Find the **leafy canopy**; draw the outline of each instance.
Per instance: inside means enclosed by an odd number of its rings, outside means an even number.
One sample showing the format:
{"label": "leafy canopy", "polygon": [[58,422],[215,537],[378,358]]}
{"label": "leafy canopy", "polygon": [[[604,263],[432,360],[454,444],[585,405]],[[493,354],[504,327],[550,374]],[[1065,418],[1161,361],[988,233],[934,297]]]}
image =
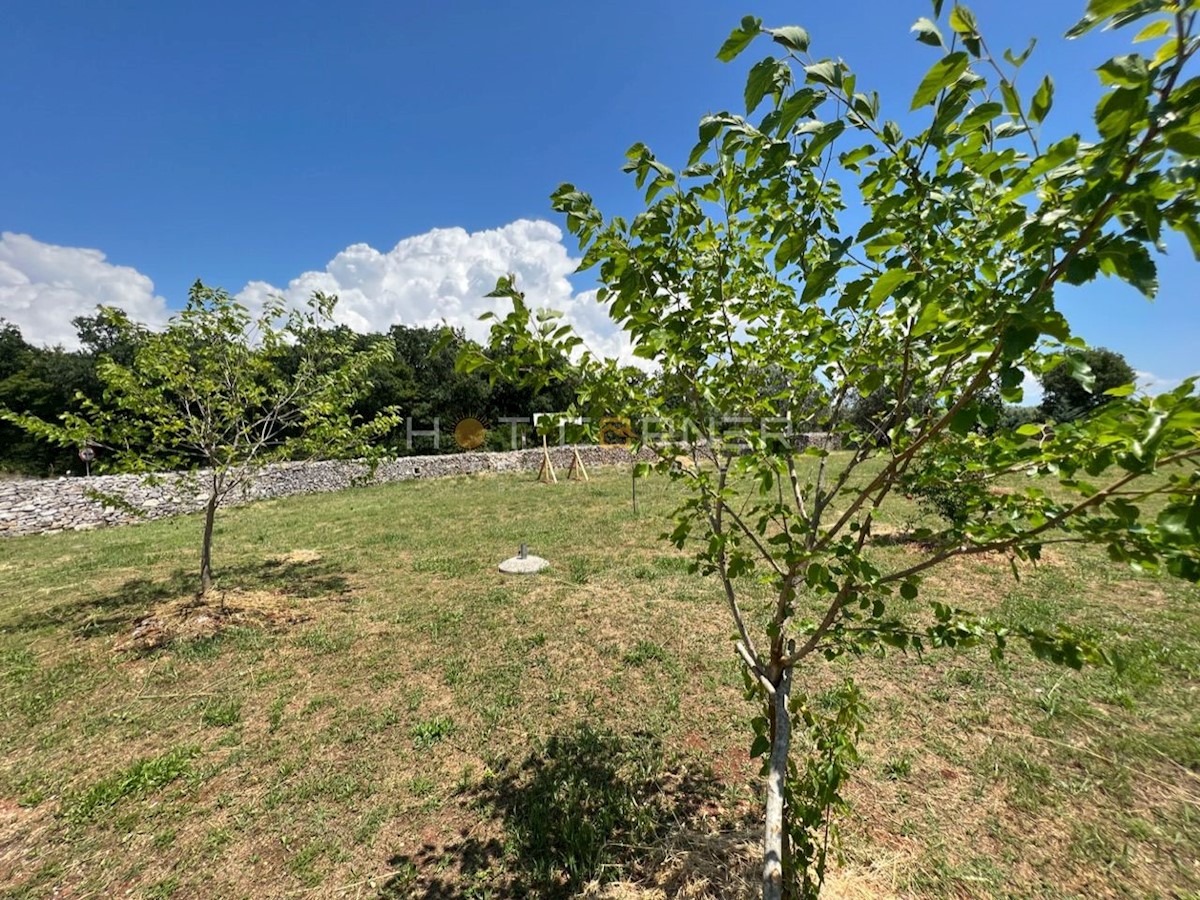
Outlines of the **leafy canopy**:
{"label": "leafy canopy", "polygon": [[1121,354],[1106,348],[1099,347],[1077,351],[1073,356],[1082,360],[1089,374],[1091,388],[1086,388],[1072,373],[1072,367],[1064,364],[1044,373],[1041,382],[1044,393],[1041,408],[1045,415],[1058,421],[1070,421],[1113,399],[1113,395],[1106,392],[1136,383],[1136,374]]}

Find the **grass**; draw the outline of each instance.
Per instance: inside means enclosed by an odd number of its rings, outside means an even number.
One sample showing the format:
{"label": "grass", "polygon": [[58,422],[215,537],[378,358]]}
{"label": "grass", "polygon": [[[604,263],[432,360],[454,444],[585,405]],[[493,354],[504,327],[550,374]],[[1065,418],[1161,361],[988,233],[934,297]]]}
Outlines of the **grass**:
{"label": "grass", "polygon": [[[255,612],[215,633],[187,635],[149,652],[114,652],[136,621],[188,596],[201,523],[195,517],[0,542],[0,896],[473,896],[570,896],[591,878],[631,878],[673,893],[688,866],[741,869],[736,840],[752,838],[759,793],[757,766],[747,758],[749,716],[721,592],[659,538],[673,503],[672,487],[655,479],[639,485],[640,516],[629,511],[628,471],[594,472],[592,482],[543,486],[522,477],[483,477],[397,484],[261,503],[224,512],[218,519],[214,561],[230,607]],[[845,856],[833,879],[844,896],[991,897],[1188,897],[1200,890],[1200,613],[1195,588],[1113,567],[1097,552],[1057,548],[1015,582],[1004,560],[973,558],[936,571],[921,596],[1049,625],[1063,620],[1111,642],[1127,661],[1123,670],[1062,671],[1015,652],[999,667],[981,649],[818,664],[798,674],[800,688],[817,702],[852,671],[868,699],[869,720],[842,830]],[[494,569],[523,542],[554,565],[536,578],[506,578]],[[897,529],[921,515],[902,498],[882,511]],[[912,549],[880,542],[879,562],[898,564]],[[742,585],[755,611],[766,596],[749,580]]]}
{"label": "grass", "polygon": [[124,770],[95,782],[81,795],[65,804],[64,817],[72,823],[82,823],[90,821],[103,811],[109,811],[120,801],[129,797],[146,796],[189,774],[191,770],[190,760],[196,755],[196,748],[190,746],[173,749],[159,756],[138,760]]}

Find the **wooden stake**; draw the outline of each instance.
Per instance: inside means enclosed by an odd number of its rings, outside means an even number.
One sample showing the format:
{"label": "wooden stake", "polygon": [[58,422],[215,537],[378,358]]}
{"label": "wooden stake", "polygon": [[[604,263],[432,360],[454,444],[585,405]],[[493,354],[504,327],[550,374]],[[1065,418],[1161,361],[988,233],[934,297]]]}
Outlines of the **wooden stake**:
{"label": "wooden stake", "polygon": [[571,464],[568,473],[568,479],[573,480],[581,477],[585,482],[590,481],[589,477],[577,447],[573,447]]}
{"label": "wooden stake", "polygon": [[543,435],[543,456],[538,476],[538,480],[543,483],[557,483],[557,479],[548,449],[547,437]]}

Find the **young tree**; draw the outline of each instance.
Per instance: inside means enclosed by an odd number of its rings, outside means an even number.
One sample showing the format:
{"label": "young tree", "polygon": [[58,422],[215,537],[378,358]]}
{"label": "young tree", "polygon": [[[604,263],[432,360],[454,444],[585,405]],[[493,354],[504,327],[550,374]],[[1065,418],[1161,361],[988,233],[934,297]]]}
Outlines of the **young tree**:
{"label": "young tree", "polygon": [[1044,393],[1041,409],[1044,415],[1061,422],[1070,421],[1111,400],[1113,396],[1105,392],[1135,383],[1135,373],[1121,354],[1103,347],[1085,349],[1072,353],[1085,363],[1091,374],[1092,382],[1090,387],[1086,387],[1073,375],[1070,366],[1063,364],[1044,373],[1041,380]]}
{"label": "young tree", "polygon": [[[763,705],[751,752],[765,758],[764,898],[817,893],[824,876],[830,811],[837,809],[860,723],[852,685],[831,717],[809,701],[805,675],[818,660],[865,653],[988,644],[997,658],[1018,638],[1041,658],[1075,667],[1106,660],[1106,653],[1064,628],[1047,631],[920,599],[925,573],[957,557],[991,552],[1034,561],[1047,541],[1103,544],[1114,561],[1200,580],[1200,401],[1194,379],[1159,397],[1136,397],[1128,385],[1088,417],[1048,429],[1034,423],[996,431],[997,407],[985,397],[997,385],[1006,402],[1020,402],[1025,372],[1039,376],[1064,364],[1086,385],[1082,346],[1055,305],[1056,287],[1111,274],[1152,295],[1155,269],[1149,250],[1173,227],[1200,253],[1196,184],[1200,149],[1200,80],[1186,74],[1197,48],[1195,3],[1170,0],[1091,0],[1072,38],[1094,28],[1138,25],[1148,56],[1133,52],[1101,64],[1096,140],[1050,138],[1043,126],[1053,101],[1053,82],[1045,77],[1029,99],[1019,96],[1014,77],[1030,54],[994,53],[969,9],[956,4],[941,25],[942,1],[933,0],[934,17],[916,23],[917,39],[938,53],[910,103],[927,124],[911,135],[881,115],[881,103],[841,61],[811,57],[807,32],[746,17],[717,54],[729,61],[763,35],[783,51],[752,66],[745,89],[746,113],[705,116],[687,167],[677,174],[639,143],[629,151],[627,169],[646,190],[644,211],[631,220],[604,218],[586,193],[565,184],[552,197],[603,283],[598,296],[640,355],[655,362],[683,399],[666,409],[662,395],[639,398],[650,414],[705,411],[741,424],[736,446],[700,414],[698,437],[686,449],[694,464],[668,467],[688,488],[671,538],[722,586],[750,691]],[[971,478],[962,516],[916,544],[906,562],[888,564],[871,546],[878,509],[915,473],[928,482]],[[812,447],[801,454],[760,427],[781,409],[821,409],[819,425],[854,449],[838,453]],[[611,389],[612,369],[584,352],[582,396]],[[524,327],[531,372],[558,334]],[[883,398],[869,434],[854,424],[854,398]],[[783,370],[777,389],[765,394],[748,374],[770,364]],[[491,346],[513,345],[515,320],[494,324]],[[746,587],[754,577],[770,586],[765,608]],[[1019,473],[1028,477],[1002,493],[985,488]],[[520,307],[522,297],[506,279],[499,288]],[[1164,501],[1156,515],[1141,509],[1151,496]]]}
{"label": "young tree", "polygon": [[100,448],[105,467],[115,471],[152,472],[166,468],[192,472],[206,496],[199,574],[200,597],[213,586],[211,552],[215,511],[269,462],[368,452],[370,437],[395,425],[395,413],[386,409],[368,423],[360,423],[350,413],[351,405],[371,388],[367,372],[393,352],[391,342],[379,341],[360,352],[329,327],[336,299],[316,292],[305,310],[285,311],[281,300],[270,302],[256,318],[224,291],[195,282],[185,308],[160,332],[143,332],[118,310],[102,310],[99,323],[110,345],[133,348],[129,365],[103,356],[96,370],[105,388],[102,401],[81,398],[81,412],[64,414],[60,425],[1,409],[0,415],[36,435],[63,446]]}

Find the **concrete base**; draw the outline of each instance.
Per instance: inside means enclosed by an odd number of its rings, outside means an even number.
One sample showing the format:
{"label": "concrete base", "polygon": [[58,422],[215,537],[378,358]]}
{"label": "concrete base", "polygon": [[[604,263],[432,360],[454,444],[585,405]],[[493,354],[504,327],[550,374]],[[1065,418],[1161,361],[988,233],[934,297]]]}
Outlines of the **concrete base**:
{"label": "concrete base", "polygon": [[500,563],[498,568],[500,572],[508,574],[535,574],[549,567],[549,563],[546,559],[532,555],[523,558],[519,556],[512,557]]}

